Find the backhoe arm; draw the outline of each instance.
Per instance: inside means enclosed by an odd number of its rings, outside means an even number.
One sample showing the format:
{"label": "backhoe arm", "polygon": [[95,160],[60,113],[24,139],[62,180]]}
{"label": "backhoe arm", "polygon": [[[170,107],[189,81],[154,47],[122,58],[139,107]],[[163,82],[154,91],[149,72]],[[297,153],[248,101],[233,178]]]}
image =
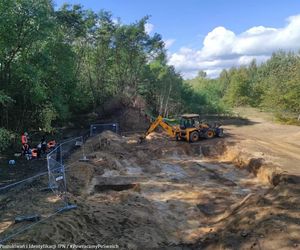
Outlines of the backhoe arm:
{"label": "backhoe arm", "polygon": [[158,116],[157,118],[150,126],[143,137],[140,137],[140,142],[144,141],[145,137],[154,131],[158,126],[160,126],[166,131],[169,136],[174,137],[175,137],[176,133],[176,130],[171,126],[165,122],[164,123],[163,118],[162,116]]}
{"label": "backhoe arm", "polygon": [[159,124],[167,133],[170,137],[175,137],[176,135],[176,131],[174,127],[170,125],[163,121],[163,119],[162,118],[160,122],[159,123]]}
{"label": "backhoe arm", "polygon": [[145,137],[155,130],[160,124],[163,120],[163,117],[162,116],[158,116],[156,119],[150,126],[146,132],[144,136]]}

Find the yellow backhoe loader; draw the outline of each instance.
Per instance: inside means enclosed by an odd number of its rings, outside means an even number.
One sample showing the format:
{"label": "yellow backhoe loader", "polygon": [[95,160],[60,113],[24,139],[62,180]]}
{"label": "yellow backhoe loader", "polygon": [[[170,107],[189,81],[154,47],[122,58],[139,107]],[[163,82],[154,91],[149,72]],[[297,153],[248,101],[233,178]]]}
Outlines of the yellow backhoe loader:
{"label": "yellow backhoe loader", "polygon": [[147,135],[154,131],[158,126],[162,127],[167,133],[171,137],[175,138],[179,141],[197,142],[201,138],[212,138],[216,136],[223,137],[223,130],[224,129],[220,128],[221,124],[216,124],[213,126],[210,125],[201,121],[200,120],[200,116],[197,114],[183,114],[180,120],[180,124],[175,126],[170,125],[162,116],[158,116],[154,122],[152,122],[150,126],[144,135],[144,136],[140,137],[140,142],[144,141]]}

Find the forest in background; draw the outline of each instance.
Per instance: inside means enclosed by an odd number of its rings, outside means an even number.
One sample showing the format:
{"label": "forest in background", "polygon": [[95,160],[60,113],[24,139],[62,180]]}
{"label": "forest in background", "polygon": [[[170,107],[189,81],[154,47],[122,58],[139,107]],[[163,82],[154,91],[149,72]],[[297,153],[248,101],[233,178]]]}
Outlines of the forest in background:
{"label": "forest in background", "polygon": [[180,74],[171,66],[167,64],[167,54],[161,35],[157,34],[149,35],[144,28],[149,16],[130,24],[125,24],[114,18],[112,13],[105,11],[97,13],[85,9],[78,5],[64,5],[57,10],[51,0],[0,0],[0,151],[9,145],[12,136],[17,133],[30,130],[52,131],[54,125],[63,124],[75,115],[94,111],[109,100],[117,96],[126,96],[129,100],[141,96],[146,103],[149,111],[154,115],[173,116],[185,112],[205,114],[206,113],[228,113],[231,107],[242,105],[275,109],[279,114],[300,112],[300,88],[299,81],[300,67],[299,54],[281,52],[274,54],[270,60],[259,66],[254,62],[247,67],[234,68],[223,71],[218,79],[208,79],[204,72],[200,72],[197,78],[185,82]]}
{"label": "forest in background", "polygon": [[165,115],[178,113],[184,109],[188,110],[188,104],[195,103],[195,111],[205,102],[204,98],[193,91],[191,87],[184,83],[182,78],[172,66],[167,65],[166,52],[162,38],[159,34],[148,35],[144,28],[148,20],[147,16],[131,24],[124,24],[119,20],[114,19],[110,12],[104,11],[98,13],[84,9],[78,5],[64,5],[56,10],[52,1],[48,0],[1,0],[0,5],[0,137],[0,150],[5,148],[12,133],[33,130],[51,131],[54,124],[62,124],[74,115],[93,111],[115,96],[124,95],[129,99],[134,99],[137,95],[142,96],[153,114],[161,113]]}
{"label": "forest in background", "polygon": [[200,93],[205,98],[207,102],[214,106],[218,112],[227,111],[235,107],[244,106],[248,106],[258,108],[261,110],[273,113],[275,118],[279,121],[292,124],[299,124],[298,117],[300,113],[300,53],[279,51],[274,53],[269,60],[259,65],[254,60],[247,66],[233,67],[228,70],[223,70],[218,78],[214,79],[210,79],[206,77],[206,73],[201,70],[196,78],[186,81],[193,89],[196,93]]}

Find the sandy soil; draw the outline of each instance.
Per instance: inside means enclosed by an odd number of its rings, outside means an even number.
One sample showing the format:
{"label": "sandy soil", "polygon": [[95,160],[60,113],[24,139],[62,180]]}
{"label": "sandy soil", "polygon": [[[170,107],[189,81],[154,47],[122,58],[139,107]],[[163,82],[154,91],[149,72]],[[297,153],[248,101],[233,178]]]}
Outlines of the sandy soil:
{"label": "sandy soil", "polygon": [[[81,244],[118,244],[121,249],[298,249],[300,244],[300,200],[299,177],[288,174],[279,174],[286,170],[292,173],[297,173],[299,127],[276,125],[264,119],[260,120],[254,116],[245,124],[233,125],[229,122],[224,126],[228,133],[228,137],[202,141],[192,144],[173,141],[164,135],[157,133],[151,134],[145,144],[137,144],[138,135],[123,137],[107,132],[88,140],[84,146],[89,162],[78,161],[82,156],[82,150],[73,153],[69,161],[67,172],[68,190],[68,197],[72,204],[77,204],[78,209],[59,214],[16,237],[9,242],[48,244],[66,243]],[[14,217],[20,213],[35,211],[45,217],[62,204],[53,193],[41,193],[40,189],[48,182],[42,179],[31,184],[29,200],[20,189],[6,195],[0,194],[0,239],[9,234],[26,223],[13,224]],[[279,130],[285,128],[286,138]]]}
{"label": "sandy soil", "polygon": [[248,119],[243,123],[239,123],[234,120],[227,125],[223,126],[231,139],[235,142],[246,152],[251,152],[252,154],[267,160],[281,166],[281,168],[291,174],[295,174],[300,175],[300,126],[284,125],[273,122],[271,116],[265,113],[263,113],[251,108],[239,108],[237,110],[238,114]]}

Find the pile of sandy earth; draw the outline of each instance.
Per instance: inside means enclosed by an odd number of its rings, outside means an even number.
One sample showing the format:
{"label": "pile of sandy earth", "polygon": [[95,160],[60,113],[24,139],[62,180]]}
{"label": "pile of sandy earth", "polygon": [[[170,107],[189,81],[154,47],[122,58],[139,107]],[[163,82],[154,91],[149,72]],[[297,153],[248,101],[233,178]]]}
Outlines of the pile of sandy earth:
{"label": "pile of sandy earth", "polygon": [[77,205],[77,209],[57,215],[42,223],[16,238],[11,242],[49,244],[65,243],[82,244],[117,244],[122,249],[294,249],[299,247],[300,238],[300,189],[297,178],[287,177],[282,179],[276,187],[261,183],[257,177],[246,169],[237,168],[230,162],[220,161],[219,156],[226,151],[226,140],[218,139],[191,144],[173,141],[160,134],[153,133],[144,144],[137,144],[138,135],[123,137],[108,131],[89,139],[83,147],[89,162],[81,162],[77,160],[83,151],[75,152],[70,159],[67,171],[68,195],[70,202]]}

